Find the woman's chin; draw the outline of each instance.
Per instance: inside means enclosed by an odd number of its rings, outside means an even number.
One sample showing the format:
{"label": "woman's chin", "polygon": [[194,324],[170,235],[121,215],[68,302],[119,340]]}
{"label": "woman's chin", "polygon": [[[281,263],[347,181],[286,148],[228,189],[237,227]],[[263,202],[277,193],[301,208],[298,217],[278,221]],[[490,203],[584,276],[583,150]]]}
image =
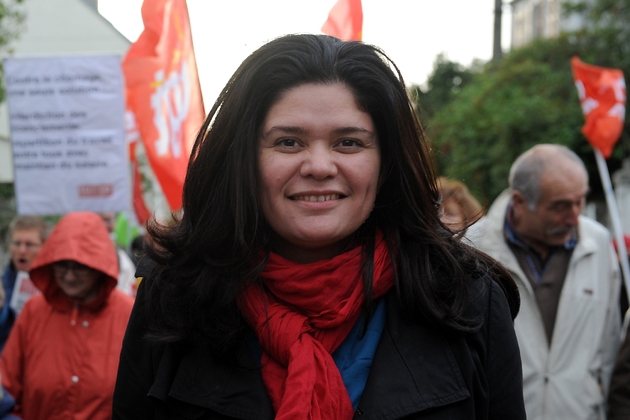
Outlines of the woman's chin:
{"label": "woman's chin", "polygon": [[349,237],[337,239],[332,239],[329,237],[323,237],[319,235],[312,235],[314,236],[302,238],[300,240],[290,241],[280,238],[275,243],[273,247],[274,252],[289,260],[301,263],[306,263],[320,260],[333,258],[346,250],[350,239]]}

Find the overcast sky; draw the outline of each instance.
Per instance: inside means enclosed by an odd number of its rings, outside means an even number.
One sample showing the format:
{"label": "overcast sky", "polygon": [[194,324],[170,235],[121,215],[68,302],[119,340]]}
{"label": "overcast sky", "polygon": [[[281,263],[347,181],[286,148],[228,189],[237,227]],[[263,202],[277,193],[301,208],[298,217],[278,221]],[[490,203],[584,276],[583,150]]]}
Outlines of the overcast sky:
{"label": "overcast sky", "polygon": [[[407,83],[423,84],[430,73],[436,56],[442,52],[450,59],[468,65],[476,58],[490,60],[492,53],[494,0],[363,0],[364,23],[363,28],[363,41],[381,47],[399,67]],[[270,39],[289,33],[321,33],[320,29],[336,0],[188,0],[193,39],[204,99],[208,108],[231,75],[247,55]],[[99,0],[99,11],[121,32],[132,41],[136,40],[143,28],[140,11],[142,0]],[[510,41],[510,9],[506,4],[503,15],[503,48],[508,49]]]}

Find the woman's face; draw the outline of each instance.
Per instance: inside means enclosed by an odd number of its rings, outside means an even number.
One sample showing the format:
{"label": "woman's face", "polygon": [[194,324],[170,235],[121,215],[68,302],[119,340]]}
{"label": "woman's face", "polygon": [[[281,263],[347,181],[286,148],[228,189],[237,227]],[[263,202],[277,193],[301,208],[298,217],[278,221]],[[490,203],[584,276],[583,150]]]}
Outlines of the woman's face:
{"label": "woman's face", "polygon": [[75,300],[83,303],[87,303],[95,299],[98,295],[102,281],[102,273],[89,267],[75,261],[67,260],[63,260],[52,264],[54,279],[59,287],[65,295]]}
{"label": "woman's face", "polygon": [[443,214],[441,218],[442,221],[445,225],[454,230],[459,230],[465,228],[465,216],[463,211],[456,201],[452,199],[444,201],[444,207]]}
{"label": "woman's face", "polygon": [[332,257],[343,251],[350,237],[368,217],[373,207],[379,183],[380,155],[378,138],[370,115],[358,108],[353,94],[344,84],[307,84],[290,89],[270,109],[260,129],[259,148],[262,208],[265,218],[277,235],[273,250],[286,258],[299,262],[307,262]]}

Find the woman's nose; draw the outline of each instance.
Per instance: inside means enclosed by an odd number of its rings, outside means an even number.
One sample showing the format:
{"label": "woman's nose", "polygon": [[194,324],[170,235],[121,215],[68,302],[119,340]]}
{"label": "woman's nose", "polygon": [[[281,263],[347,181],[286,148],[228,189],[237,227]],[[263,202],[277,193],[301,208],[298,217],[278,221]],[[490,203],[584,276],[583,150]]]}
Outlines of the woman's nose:
{"label": "woman's nose", "polygon": [[334,151],[330,150],[326,147],[320,146],[310,148],[305,155],[305,159],[302,163],[300,170],[300,176],[307,177],[311,176],[319,180],[329,177],[333,177],[337,174],[338,170],[334,155]]}

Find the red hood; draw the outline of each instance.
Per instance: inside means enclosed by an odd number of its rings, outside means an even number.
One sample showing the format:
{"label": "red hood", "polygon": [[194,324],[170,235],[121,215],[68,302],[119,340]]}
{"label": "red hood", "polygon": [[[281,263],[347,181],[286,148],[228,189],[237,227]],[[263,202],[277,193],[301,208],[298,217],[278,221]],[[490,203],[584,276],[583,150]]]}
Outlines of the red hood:
{"label": "red hood", "polygon": [[30,273],[30,278],[51,305],[59,309],[72,307],[73,301],[64,295],[54,280],[51,263],[63,260],[73,260],[104,273],[106,278],[97,298],[85,306],[96,309],[103,305],[117,284],[118,270],[118,261],[115,247],[101,218],[98,214],[90,212],[74,212],[66,215],[58,223],[46,241],[34,261]]}

